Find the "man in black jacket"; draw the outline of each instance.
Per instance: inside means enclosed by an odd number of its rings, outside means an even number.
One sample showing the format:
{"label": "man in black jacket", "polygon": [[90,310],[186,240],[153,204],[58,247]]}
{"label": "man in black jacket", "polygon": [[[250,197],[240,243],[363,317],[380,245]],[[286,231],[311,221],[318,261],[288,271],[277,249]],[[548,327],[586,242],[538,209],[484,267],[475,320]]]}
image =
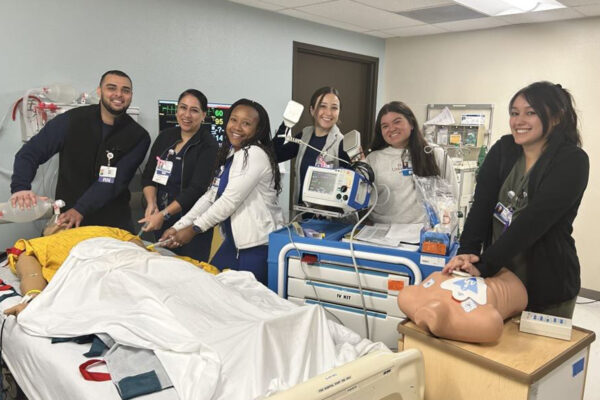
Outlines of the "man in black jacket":
{"label": "man in black jacket", "polygon": [[81,225],[98,225],[111,226],[133,231],[129,202],[130,196],[128,185],[145,156],[150,143],[149,133],[126,113],[132,98],[132,81],[123,71],[111,70],[102,75],[97,92],[100,99],[100,104],[75,108],[56,117],[47,123],[45,127],[19,150],[15,157],[11,187],[11,202],[13,206],[30,207],[36,203],[36,195],[30,188],[38,167],[59,152],[59,162],[56,198],[66,202],[65,212],[59,217],[59,222],[68,228]]}

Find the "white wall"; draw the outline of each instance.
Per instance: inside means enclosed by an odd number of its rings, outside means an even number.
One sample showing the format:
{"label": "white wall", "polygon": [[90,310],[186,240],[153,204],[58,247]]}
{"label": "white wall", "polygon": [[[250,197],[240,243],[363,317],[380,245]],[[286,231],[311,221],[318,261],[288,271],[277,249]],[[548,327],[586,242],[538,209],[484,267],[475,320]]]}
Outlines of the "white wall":
{"label": "white wall", "polygon": [[[383,60],[385,48],[385,40],[320,25],[222,0],[105,0],[101,1],[79,0],[43,1],[39,0],[3,0],[0,4],[0,35],[3,39],[0,67],[0,113],[4,112],[26,89],[56,82],[69,83],[81,91],[96,89],[101,74],[108,69],[122,69],[132,76],[134,89],[133,105],[141,107],[140,122],[154,136],[158,133],[157,99],[174,98],[186,88],[195,87],[203,91],[211,102],[230,103],[243,96],[259,101],[269,112],[273,129],[278,126],[284,108],[291,95],[292,81],[292,41],[298,41],[378,57],[380,61],[378,100],[382,99]],[[9,120],[0,134],[0,148],[3,156],[0,160],[0,201],[9,197],[9,179],[13,156],[20,146],[18,125]],[[36,236],[39,227],[9,225],[0,226],[0,246],[8,247],[18,234]],[[280,204],[288,204],[286,183]]]}
{"label": "white wall", "polygon": [[424,121],[427,103],[491,103],[495,105],[492,142],[509,132],[507,106],[511,97],[517,90],[534,81],[545,80],[560,83],[573,94],[580,117],[584,148],[590,157],[590,181],[574,226],[574,234],[582,267],[582,287],[600,291],[600,279],[596,237],[600,218],[600,188],[593,184],[600,179],[599,159],[600,153],[600,136],[597,131],[600,124],[600,17],[549,23],[521,25],[485,30],[419,37],[388,39],[386,43],[386,63],[384,68],[385,88],[385,101],[402,100],[410,105],[420,121]]}

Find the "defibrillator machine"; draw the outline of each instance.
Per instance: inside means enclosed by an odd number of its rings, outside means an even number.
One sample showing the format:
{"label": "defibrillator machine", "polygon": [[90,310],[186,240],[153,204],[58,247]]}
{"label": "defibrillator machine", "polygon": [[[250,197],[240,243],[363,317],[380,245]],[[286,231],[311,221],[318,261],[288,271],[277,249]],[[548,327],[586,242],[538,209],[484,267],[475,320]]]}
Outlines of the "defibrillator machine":
{"label": "defibrillator machine", "polygon": [[351,212],[363,209],[367,207],[369,202],[371,190],[369,181],[364,176],[353,170],[340,168],[336,169],[323,168],[314,166],[309,166],[304,180],[302,197],[303,201],[310,206],[317,205],[322,205],[332,207],[340,210],[343,212]]}
{"label": "defibrillator machine", "polygon": [[[314,166],[309,166],[303,184],[302,200],[309,208],[299,205],[294,205],[294,210],[302,212],[310,212],[318,215],[340,217],[368,207],[374,179],[372,171],[367,164],[359,162],[349,164],[350,169],[342,168],[333,169]],[[292,136],[291,129],[299,121],[304,107],[291,99],[286,106],[283,116],[283,136],[285,140],[297,143],[303,147],[309,145]],[[354,130],[344,135],[343,144],[343,149],[351,158],[356,157],[361,150],[360,143],[360,133]],[[333,208],[333,210],[325,210],[321,207]],[[321,206],[317,208],[313,206]]]}

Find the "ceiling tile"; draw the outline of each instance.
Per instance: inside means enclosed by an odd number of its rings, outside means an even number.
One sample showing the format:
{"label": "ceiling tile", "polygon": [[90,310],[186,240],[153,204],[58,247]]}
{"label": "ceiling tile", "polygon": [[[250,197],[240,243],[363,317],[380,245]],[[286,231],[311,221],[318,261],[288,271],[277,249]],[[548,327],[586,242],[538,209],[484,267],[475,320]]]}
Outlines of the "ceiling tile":
{"label": "ceiling tile", "polygon": [[600,15],[600,4],[597,4],[593,5],[589,5],[574,7],[575,10],[586,16],[596,16]]}
{"label": "ceiling tile", "polygon": [[331,19],[367,28],[366,30],[379,30],[398,27],[403,27],[417,25],[422,23],[393,13],[380,10],[358,3],[348,0],[339,0],[326,3],[298,8],[300,10],[312,14]]}
{"label": "ceiling tile", "polygon": [[559,0],[563,4],[571,8],[558,9],[524,14],[507,15],[500,17],[487,17],[459,20],[429,24],[425,24],[416,17],[412,18],[398,13],[420,10],[431,13],[440,8],[458,5],[454,0],[228,0],[232,2],[271,11],[321,24],[382,38],[436,34],[440,33],[492,28],[515,24],[545,22],[600,16],[600,0]]}
{"label": "ceiling tile", "polygon": [[283,9],[285,7],[278,6],[274,4],[265,2],[266,1],[254,0],[229,0],[232,2],[244,5],[251,7],[259,8],[272,11],[275,11]]}
{"label": "ceiling tile", "polygon": [[455,21],[481,18],[488,17],[486,15],[461,5],[454,4],[445,6],[422,9],[404,12],[399,13],[402,15],[422,22],[431,24]]}
{"label": "ceiling tile", "polygon": [[263,2],[270,3],[280,7],[281,8],[294,8],[299,7],[331,1],[332,0],[263,0]]}
{"label": "ceiling tile", "polygon": [[486,29],[509,25],[509,23],[503,19],[498,17],[487,17],[485,18],[473,19],[469,20],[457,21],[435,24],[434,26],[444,29],[448,31],[464,31],[482,29]]}
{"label": "ceiling tile", "polygon": [[405,11],[433,7],[456,4],[451,0],[354,0],[359,3],[360,3],[383,10],[394,12]]}
{"label": "ceiling tile", "polygon": [[600,5],[600,0],[557,0],[561,3],[566,6],[571,7],[583,5]]}
{"label": "ceiling tile", "polygon": [[561,9],[558,9],[528,13],[507,15],[501,17],[512,24],[529,23],[545,22],[577,18],[581,18],[582,14],[571,8],[565,8]]}
{"label": "ceiling tile", "polygon": [[347,23],[341,22],[311,14],[306,13],[298,10],[290,9],[288,10],[284,10],[278,11],[282,14],[306,20],[317,23],[331,26],[347,30],[358,32],[363,32],[369,29],[366,28]]}
{"label": "ceiling tile", "polygon": [[421,25],[412,27],[400,28],[396,28],[383,31],[389,33],[394,37],[415,36],[428,35],[432,34],[447,33],[448,31],[436,26],[424,24],[425,25]]}

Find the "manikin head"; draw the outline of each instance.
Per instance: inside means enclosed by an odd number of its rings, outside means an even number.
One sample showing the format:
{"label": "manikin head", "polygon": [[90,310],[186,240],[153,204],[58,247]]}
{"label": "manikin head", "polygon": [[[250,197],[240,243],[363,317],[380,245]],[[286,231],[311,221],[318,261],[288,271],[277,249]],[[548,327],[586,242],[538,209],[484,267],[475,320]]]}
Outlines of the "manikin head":
{"label": "manikin head", "polygon": [[[418,285],[405,287],[398,295],[398,303],[401,310],[422,329],[426,330],[438,337],[474,343],[488,343],[497,341],[502,333],[504,320],[523,311],[527,305],[528,299],[526,289],[517,276],[504,267],[499,273],[490,278],[460,277],[435,272]],[[455,290],[449,290],[443,287],[448,287]]]}

